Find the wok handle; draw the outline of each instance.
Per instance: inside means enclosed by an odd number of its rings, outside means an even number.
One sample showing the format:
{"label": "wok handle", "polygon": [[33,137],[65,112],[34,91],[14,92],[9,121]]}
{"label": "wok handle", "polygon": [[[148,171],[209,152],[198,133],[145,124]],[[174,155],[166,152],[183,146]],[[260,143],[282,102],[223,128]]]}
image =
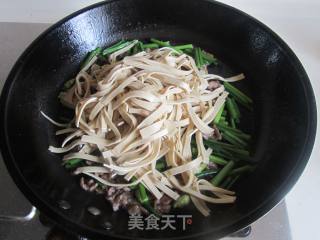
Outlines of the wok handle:
{"label": "wok handle", "polygon": [[27,222],[33,219],[33,217],[36,215],[37,211],[37,210],[33,205],[30,211],[27,215],[23,216],[6,216],[0,215],[0,221],[12,222],[13,221],[18,222],[16,221],[21,222]]}

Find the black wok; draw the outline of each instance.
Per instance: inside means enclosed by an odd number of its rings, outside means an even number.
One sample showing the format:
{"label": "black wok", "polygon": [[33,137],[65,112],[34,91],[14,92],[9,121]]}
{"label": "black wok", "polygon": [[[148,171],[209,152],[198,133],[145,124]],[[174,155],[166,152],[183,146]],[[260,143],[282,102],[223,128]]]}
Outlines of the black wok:
{"label": "black wok", "polygon": [[[84,9],[66,18],[54,25],[33,42],[15,64],[5,84],[1,97],[1,149],[5,162],[12,177],[20,189],[37,208],[65,229],[98,239],[105,237],[148,239],[199,237],[216,238],[229,234],[246,226],[266,213],[280,201],[298,179],[308,160],[313,145],[316,129],[316,109],[314,95],[308,78],[298,59],[286,44],[274,33],[261,23],[242,12],[218,2],[203,0],[164,0],[160,1],[140,0],[114,0],[100,3]],[[225,75],[244,72],[248,78],[242,83],[254,100],[254,108],[251,127],[254,135],[253,151],[255,160],[258,164],[256,171],[235,186],[239,198],[234,205],[222,206],[212,206],[212,215],[206,219],[191,207],[183,213],[193,214],[193,222],[185,231],[177,230],[149,231],[128,231],[128,215],[123,211],[114,213],[109,205],[101,196],[86,192],[79,187],[78,180],[62,168],[60,156],[51,154],[47,150],[49,144],[58,145],[59,141],[54,135],[56,128],[46,121],[40,114],[40,109],[50,116],[60,116],[64,114],[64,110],[57,100],[57,96],[64,82],[76,73],[87,52],[98,46],[106,46],[120,39],[143,39],[152,37],[171,40],[177,42],[195,44],[215,54],[221,61],[220,67],[216,70]],[[86,211],[89,206],[95,206],[103,212],[100,216],[93,216]],[[71,207],[67,211],[59,206],[61,200],[67,201]],[[104,222],[109,222],[113,227],[107,231],[104,227]]]}

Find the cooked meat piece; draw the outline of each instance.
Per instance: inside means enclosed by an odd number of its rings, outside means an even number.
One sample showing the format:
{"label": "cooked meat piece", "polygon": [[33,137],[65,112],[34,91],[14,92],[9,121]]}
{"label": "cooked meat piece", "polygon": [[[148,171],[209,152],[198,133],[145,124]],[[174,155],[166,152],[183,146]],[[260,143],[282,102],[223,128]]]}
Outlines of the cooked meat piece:
{"label": "cooked meat piece", "polygon": [[107,191],[106,197],[108,200],[112,198],[114,198],[116,191],[117,193],[117,188],[115,187],[109,187]]}
{"label": "cooked meat piece", "polygon": [[207,165],[207,168],[211,170],[212,169],[216,169],[217,167],[217,165],[215,163],[211,162],[210,161]]}
{"label": "cooked meat piece", "polygon": [[148,211],[143,207],[139,204],[137,204],[133,203],[135,204],[130,204],[128,207],[128,214],[131,215],[147,215],[148,213]]}
{"label": "cooked meat piece", "polygon": [[84,178],[85,177],[81,177],[80,182],[80,186],[86,191],[93,192],[98,186],[98,184],[92,179],[89,180]]}
{"label": "cooked meat piece", "polygon": [[111,202],[112,204],[113,210],[116,211],[120,209],[118,208],[125,208],[131,203],[134,201],[133,194],[132,196],[131,192],[127,192],[123,191],[114,197]]}
{"label": "cooked meat piece", "polygon": [[105,192],[105,188],[101,188],[99,185],[95,190],[97,194],[104,194]]}
{"label": "cooked meat piece", "polygon": [[203,138],[207,140],[210,139],[221,140],[222,138],[222,136],[218,128],[214,125],[213,126],[214,132],[213,130],[212,134],[209,135],[203,134]]}
{"label": "cooked meat piece", "polygon": [[75,147],[70,151],[72,152],[78,152],[82,149],[84,145],[82,144],[83,145],[79,145]]}
{"label": "cooked meat piece", "polygon": [[163,197],[158,200],[155,200],[154,207],[155,211],[161,213],[169,213],[171,209],[171,204],[173,200],[169,197],[165,195]]}
{"label": "cooked meat piece", "polygon": [[109,181],[112,179],[112,174],[110,173],[99,173],[98,176],[103,179]]}
{"label": "cooked meat piece", "polygon": [[128,209],[128,214],[131,215],[141,215],[141,211],[140,206],[136,204],[133,204],[129,206]]}
{"label": "cooked meat piece", "polygon": [[[119,188],[116,187],[100,186],[92,179],[87,179],[83,177],[80,180],[80,186],[85,190],[90,192],[95,191],[100,194],[105,194],[105,198],[112,204],[113,211],[117,211],[120,209],[127,209],[130,214],[148,214],[148,211],[139,204],[135,198],[133,193],[129,187]],[[112,173],[96,173],[94,174],[105,180],[111,181],[112,177]]]}
{"label": "cooked meat piece", "polygon": [[99,73],[101,69],[101,65],[100,67],[98,64],[93,64],[91,67],[91,72],[94,76],[98,74],[96,73]]}
{"label": "cooked meat piece", "polygon": [[212,136],[213,138],[217,140],[221,140],[222,138],[222,136],[218,128],[214,125],[213,127],[214,131],[213,135]]}
{"label": "cooked meat piece", "polygon": [[86,164],[90,166],[94,164],[93,163],[92,161],[86,161]]}
{"label": "cooked meat piece", "polygon": [[122,187],[123,191],[130,191],[132,190],[128,187],[123,187],[123,189]]}
{"label": "cooked meat piece", "polygon": [[212,91],[221,86],[222,85],[218,82],[220,81],[213,80],[209,82],[209,85],[207,89],[211,91]]}
{"label": "cooked meat piece", "polygon": [[203,138],[207,140],[211,138],[213,138],[214,134],[215,136],[216,129],[214,128],[213,132],[212,130],[210,134],[203,134]]}
{"label": "cooked meat piece", "polygon": [[116,211],[120,209],[121,208],[126,208],[131,204],[136,203],[136,201],[134,197],[132,192],[127,188],[123,188],[109,187],[109,188],[106,193],[106,199],[110,201],[112,205],[114,211]]}

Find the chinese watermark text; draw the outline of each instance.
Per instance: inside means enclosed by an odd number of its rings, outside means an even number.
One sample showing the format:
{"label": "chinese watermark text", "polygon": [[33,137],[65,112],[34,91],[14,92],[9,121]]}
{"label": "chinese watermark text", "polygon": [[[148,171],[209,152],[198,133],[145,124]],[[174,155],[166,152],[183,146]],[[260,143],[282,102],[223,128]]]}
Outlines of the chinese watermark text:
{"label": "chinese watermark text", "polygon": [[145,217],[141,215],[131,215],[129,216],[128,227],[129,230],[135,230],[133,229],[142,230],[163,230],[168,229],[175,230],[178,228],[176,227],[181,227],[182,231],[186,230],[187,225],[191,225],[192,223],[192,215],[167,215],[157,216],[153,214],[148,215],[150,216]]}

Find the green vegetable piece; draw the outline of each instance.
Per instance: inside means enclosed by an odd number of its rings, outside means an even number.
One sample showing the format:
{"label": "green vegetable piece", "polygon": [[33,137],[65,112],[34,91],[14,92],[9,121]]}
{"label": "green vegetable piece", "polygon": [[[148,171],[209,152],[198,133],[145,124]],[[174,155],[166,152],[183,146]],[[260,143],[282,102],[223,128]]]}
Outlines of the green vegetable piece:
{"label": "green vegetable piece", "polygon": [[173,46],[171,46],[169,41],[161,41],[157,39],[152,38],[149,40],[153,43],[156,43],[157,44],[161,47],[169,47],[173,49],[177,52],[179,53],[183,53],[183,51],[179,49],[177,49]]}
{"label": "green vegetable piece", "polygon": [[81,66],[81,70],[83,68],[91,61],[93,57],[100,55],[102,50],[99,46],[98,48],[97,48],[89,53],[85,60]]}
{"label": "green vegetable piece", "polygon": [[188,55],[194,57],[194,49],[184,49],[183,52]]}
{"label": "green vegetable piece", "polygon": [[227,143],[220,142],[213,140],[204,140],[204,144],[212,149],[214,155],[228,160],[239,161],[245,161],[252,164],[252,160],[250,156],[249,151]]}
{"label": "green vegetable piece", "polygon": [[[135,192],[136,197],[137,199],[148,212],[153,214],[158,217],[159,217],[162,215],[154,209],[151,205],[151,204],[150,200],[143,197],[144,193],[142,191],[142,195],[140,189],[137,189]],[[141,185],[143,186],[142,183]]]}
{"label": "green vegetable piece", "polygon": [[159,171],[161,172],[165,170],[166,166],[166,163],[163,161],[159,161],[156,163],[156,167],[155,168]]}
{"label": "green vegetable piece", "polygon": [[230,144],[217,141],[212,139],[207,139],[209,140],[204,140],[204,144],[210,147],[211,147],[214,151],[216,147],[219,147],[223,149],[226,149],[233,152],[247,156],[249,156],[249,152],[246,150],[237,148],[236,146]]}
{"label": "green vegetable piece", "polygon": [[[133,190],[137,189],[138,185],[139,184],[137,184],[129,186],[129,188]],[[131,179],[131,182],[135,182],[137,179],[134,175]]]}
{"label": "green vegetable piece", "polygon": [[174,202],[173,207],[176,208],[182,208],[186,206],[190,203],[190,196],[186,194],[182,195]]}
{"label": "green vegetable piece", "polygon": [[203,65],[203,59],[202,61],[201,51],[199,47],[195,47],[197,48],[194,48],[194,53],[196,66],[199,68]]}
{"label": "green vegetable piece", "polygon": [[139,44],[136,44],[132,49],[132,55],[134,55],[139,52]]}
{"label": "green vegetable piece", "polygon": [[234,140],[237,143],[235,144],[233,145],[239,145],[243,147],[247,146],[247,143],[242,139],[232,132],[232,131],[227,130],[225,131],[224,132],[224,136],[227,136]]}
{"label": "green vegetable piece", "polygon": [[227,98],[226,101],[226,106],[229,114],[232,119],[238,119],[239,117],[238,113],[235,106],[234,105],[231,99],[229,98]]}
{"label": "green vegetable piece", "polygon": [[197,170],[197,173],[201,173],[203,171],[207,168],[207,164],[203,163],[202,162]]}
{"label": "green vegetable piece", "polygon": [[115,52],[131,44],[133,42],[131,41],[122,41],[124,40],[121,41],[114,45],[110,47],[103,50],[102,54],[103,56],[111,54],[114,52]]}
{"label": "green vegetable piece", "polygon": [[79,164],[83,162],[83,159],[75,158],[74,159],[70,159],[68,160],[64,163],[65,167],[65,168],[70,169],[75,168],[79,166]]}
{"label": "green vegetable piece", "polygon": [[214,175],[219,171],[216,169],[209,169],[211,170],[206,170],[199,173],[196,173],[195,176],[200,179],[203,178]]}
{"label": "green vegetable piece", "polygon": [[155,43],[162,47],[171,47],[170,42],[166,41],[165,43],[165,41],[161,41],[157,39],[152,38],[149,40],[153,43]]}
{"label": "green vegetable piece", "polygon": [[210,161],[216,164],[221,165],[225,165],[229,162],[228,161],[224,159],[217,156],[211,155],[210,154],[209,161]]}
{"label": "green vegetable piece", "polygon": [[150,43],[148,44],[142,44],[142,49],[145,50],[143,49],[148,49],[149,48],[150,49],[159,48],[159,45],[156,43]]}
{"label": "green vegetable piece", "polygon": [[255,167],[256,166],[246,165],[235,169],[231,171],[229,175],[239,175],[250,172],[254,171]]}
{"label": "green vegetable piece", "polygon": [[237,142],[235,139],[225,132],[222,134],[222,138],[233,145],[235,146],[233,147],[238,147],[242,148],[241,147],[243,148],[244,146]]}
{"label": "green vegetable piece", "polygon": [[64,83],[63,88],[63,90],[67,90],[71,88],[73,85],[75,81],[75,79],[72,79],[68,80]]}
{"label": "green vegetable piece", "polygon": [[231,151],[230,150],[230,149],[221,148],[217,150],[217,154],[218,152],[223,157],[230,160],[238,160],[236,159],[235,158],[235,154]]}
{"label": "green vegetable piece", "polygon": [[247,140],[251,139],[251,136],[248,134],[242,132],[241,130],[234,128],[229,127],[220,123],[217,123],[216,125],[220,131],[224,132],[225,131],[229,131],[233,133],[235,135],[243,139]]}
{"label": "green vegetable piece", "polygon": [[192,147],[191,151],[192,149],[192,155],[197,155],[198,153],[197,148],[196,147]]}
{"label": "green vegetable piece", "polygon": [[233,160],[237,160],[232,156],[230,158],[229,154],[225,154],[224,152],[218,151],[214,151],[215,156],[223,159]]}
{"label": "green vegetable piece", "polygon": [[213,55],[209,53],[204,51],[203,49],[201,52],[201,54],[202,58],[210,64],[218,65],[216,64],[218,64],[217,60]]}
{"label": "green vegetable piece", "polygon": [[202,54],[202,50],[199,48],[198,47],[199,57],[200,63],[200,67],[201,67],[205,64]]}
{"label": "green vegetable piece", "polygon": [[225,165],[211,181],[211,183],[215,186],[219,186],[220,184],[233,168],[235,164],[235,162],[233,161],[229,161],[227,165]]}
{"label": "green vegetable piece", "polygon": [[139,189],[136,189],[135,194],[136,197],[139,203],[142,203],[142,200]]}
{"label": "green vegetable piece", "polygon": [[227,116],[227,111],[225,109],[222,113],[222,116],[225,116],[223,117]]}
{"label": "green vegetable piece", "polygon": [[253,100],[238,89],[230,84],[231,83],[225,82],[224,83],[225,89],[240,103],[245,107],[249,109],[250,110],[252,110],[252,105],[251,107],[252,101]]}
{"label": "green vegetable piece", "polygon": [[204,139],[203,141],[205,145],[209,146],[210,147],[214,150],[217,147],[231,149],[236,148],[233,145],[225,143],[212,139]]}
{"label": "green vegetable piece", "polygon": [[219,110],[215,118],[214,119],[214,123],[219,123],[220,119],[222,118],[222,114],[224,110],[225,104],[223,104]]}
{"label": "green vegetable piece", "polygon": [[231,127],[234,128],[236,128],[235,119],[234,118],[230,118]]}
{"label": "green vegetable piece", "polygon": [[143,184],[139,183],[138,185],[138,189],[136,191],[136,195],[138,200],[141,204],[145,204],[149,203],[149,199],[147,194],[146,191],[146,190]]}
{"label": "green vegetable piece", "polygon": [[226,120],[222,119],[220,119],[219,123],[221,123],[223,125],[228,126],[229,124]]}
{"label": "green vegetable piece", "polygon": [[183,50],[183,52],[186,52],[184,51],[188,49],[192,49],[195,47],[191,44],[187,44],[183,45],[177,45],[172,47],[176,50]]}
{"label": "green vegetable piece", "polygon": [[227,189],[227,186],[232,182],[233,178],[230,176],[228,176],[220,185],[219,187],[226,189]]}
{"label": "green vegetable piece", "polygon": [[235,119],[238,119],[239,120],[241,116],[241,113],[239,108],[238,105],[234,99],[235,98],[230,98],[230,99],[235,110],[238,117]]}
{"label": "green vegetable piece", "polygon": [[227,184],[226,189],[231,189],[231,188],[236,182],[240,177],[240,175],[236,175],[238,176],[233,177],[231,181]]}

